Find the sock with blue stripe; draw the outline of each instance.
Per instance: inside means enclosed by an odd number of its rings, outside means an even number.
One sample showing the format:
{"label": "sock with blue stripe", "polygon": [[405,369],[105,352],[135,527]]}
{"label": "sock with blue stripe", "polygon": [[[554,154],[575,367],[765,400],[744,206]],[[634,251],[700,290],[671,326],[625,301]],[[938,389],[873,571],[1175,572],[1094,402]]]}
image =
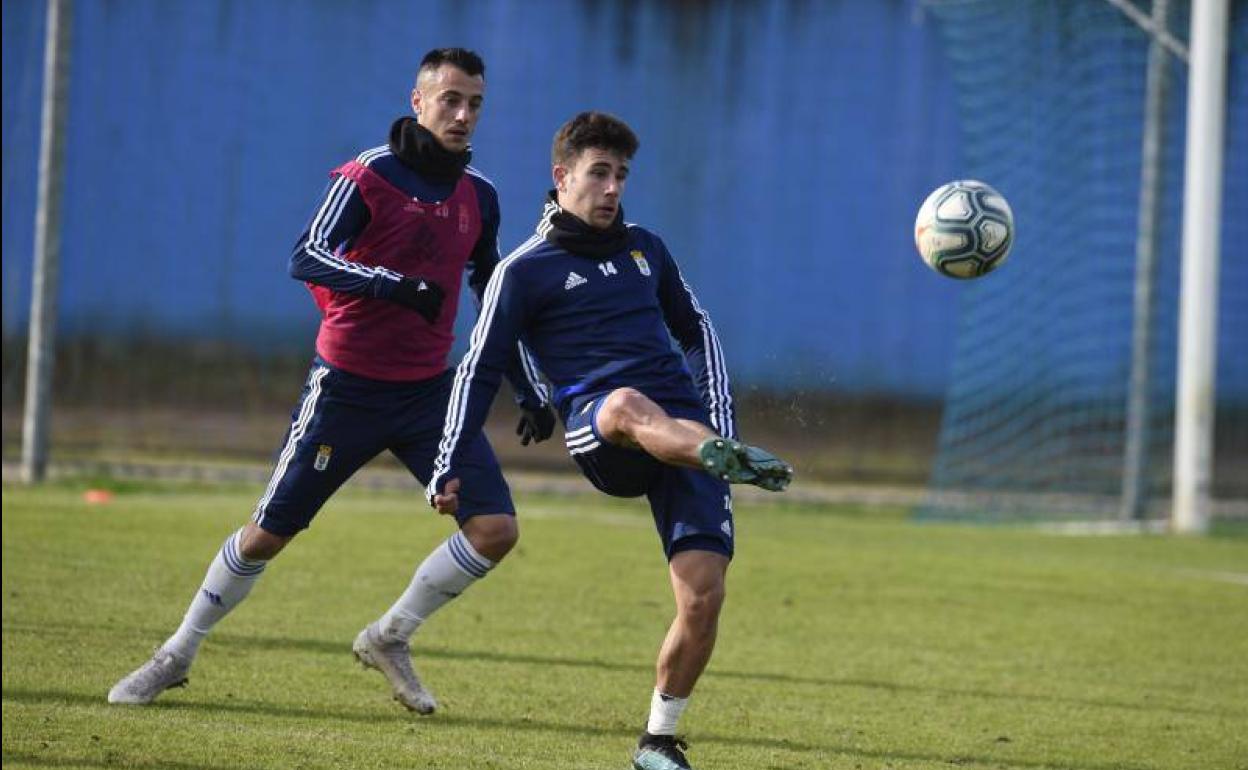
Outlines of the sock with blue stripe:
{"label": "sock with blue stripe", "polygon": [[203,639],[213,627],[246,597],[267,565],[267,561],[251,561],[242,557],[239,548],[241,529],[228,538],[210,565],[202,585],[192,601],[178,630],[162,645],[162,649],[193,660]]}
{"label": "sock with blue stripe", "polygon": [[433,551],[419,566],[409,586],[398,600],[378,621],[378,628],[384,640],[406,642],[419,626],[434,612],[460,594],[494,567],[494,563],[477,552],[462,532],[456,532]]}

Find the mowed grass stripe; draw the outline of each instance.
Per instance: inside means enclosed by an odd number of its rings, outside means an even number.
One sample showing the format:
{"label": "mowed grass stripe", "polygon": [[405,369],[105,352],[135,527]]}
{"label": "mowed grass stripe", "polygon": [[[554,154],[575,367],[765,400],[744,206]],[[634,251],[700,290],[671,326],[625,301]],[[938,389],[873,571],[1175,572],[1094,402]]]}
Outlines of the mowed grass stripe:
{"label": "mowed grass stripe", "polygon": [[[250,599],[208,639],[186,690],[172,691],[150,708],[112,708],[103,701],[108,688],[174,629],[220,542],[245,520],[261,489],[128,484],[106,505],[86,505],[79,485],[4,488],[3,524],[3,759],[6,767],[331,768],[622,768],[648,706],[653,660],[672,611],[664,562],[644,503],[595,497],[520,497],[522,541],[510,558],[418,633],[415,662],[444,706],[434,718],[413,718],[390,700],[380,677],[354,666],[349,649],[353,635],[401,592],[417,562],[452,531],[450,520],[430,513],[417,494],[346,489],[268,570]],[[911,524],[900,510],[737,503],[738,547],[716,654],[683,722],[697,768],[1068,768],[1072,770],[1246,767],[1248,587],[1208,575],[1246,573],[1248,538],[1062,537],[1028,531]]]}

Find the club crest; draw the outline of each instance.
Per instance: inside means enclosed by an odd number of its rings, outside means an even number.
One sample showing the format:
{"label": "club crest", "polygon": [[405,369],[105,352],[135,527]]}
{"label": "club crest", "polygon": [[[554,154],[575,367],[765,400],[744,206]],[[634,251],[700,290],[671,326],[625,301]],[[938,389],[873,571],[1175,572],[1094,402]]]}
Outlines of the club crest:
{"label": "club crest", "polygon": [[317,471],[324,471],[328,466],[332,453],[332,447],[329,445],[322,444],[318,446],[316,457],[314,461],[314,469]]}
{"label": "club crest", "polygon": [[642,275],[649,276],[651,275],[651,269],[642,251],[638,250],[631,250],[630,253],[638,268]]}

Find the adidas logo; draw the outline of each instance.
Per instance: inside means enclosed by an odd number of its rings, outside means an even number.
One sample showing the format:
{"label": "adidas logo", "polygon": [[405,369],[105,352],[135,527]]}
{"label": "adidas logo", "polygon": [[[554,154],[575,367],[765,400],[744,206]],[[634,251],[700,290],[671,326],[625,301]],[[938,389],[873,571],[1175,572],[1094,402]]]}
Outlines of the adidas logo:
{"label": "adidas logo", "polygon": [[568,275],[564,285],[565,290],[569,290],[583,284],[587,283],[587,279],[575,272],[570,272]]}

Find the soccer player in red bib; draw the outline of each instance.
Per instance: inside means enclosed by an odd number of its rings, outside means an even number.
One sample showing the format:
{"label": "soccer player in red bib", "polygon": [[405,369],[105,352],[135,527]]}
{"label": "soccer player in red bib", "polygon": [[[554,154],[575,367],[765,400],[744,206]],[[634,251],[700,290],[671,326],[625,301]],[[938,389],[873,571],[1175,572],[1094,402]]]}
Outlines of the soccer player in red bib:
{"label": "soccer player in red bib", "polygon": [[[117,683],[107,696],[111,703],[147,704],[168,688],[184,684],[200,644],[209,631],[247,596],[270,560],[310,523],[325,501],[366,462],[388,449],[425,485],[430,480],[453,381],[447,361],[463,274],[479,300],[498,261],[499,204],[493,184],[470,165],[470,141],[481,112],[485,86],[483,61],[472,51],[454,48],[432,50],[421,62],[411,100],[415,117],[401,118],[392,125],[388,141],[333,169],[325,195],[292,253],[289,273],[307,284],[322,315],[313,364],[279,452],[275,471],[249,522],[229,537],[214,559],[179,628],[146,663]],[[387,677],[399,702],[416,713],[432,713],[437,704],[412,669],[408,639],[432,613],[486,575],[517,541],[514,506],[488,440],[480,435],[464,451],[465,462],[456,468],[465,487],[456,516],[460,528],[420,564],[408,588],[382,616],[359,633],[352,647],[357,659]],[[535,378],[527,354],[518,348],[507,369],[523,412],[520,428],[523,443],[548,438],[555,426],[544,387]]]}

